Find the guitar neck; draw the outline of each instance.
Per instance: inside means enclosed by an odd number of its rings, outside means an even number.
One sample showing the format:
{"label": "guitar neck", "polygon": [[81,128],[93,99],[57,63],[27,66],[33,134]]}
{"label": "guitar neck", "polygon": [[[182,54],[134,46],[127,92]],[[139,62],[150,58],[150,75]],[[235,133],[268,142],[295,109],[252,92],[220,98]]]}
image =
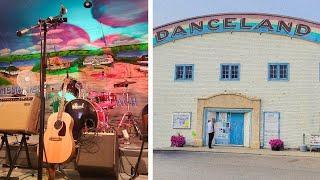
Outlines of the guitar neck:
{"label": "guitar neck", "polygon": [[61,120],[62,114],[64,111],[65,96],[67,89],[67,84],[64,80],[63,87],[62,95],[61,99],[58,112],[58,120]]}
{"label": "guitar neck", "polygon": [[62,114],[64,111],[64,106],[65,100],[64,99],[64,95],[62,95],[62,100],[60,102],[58,113],[58,120],[61,120]]}

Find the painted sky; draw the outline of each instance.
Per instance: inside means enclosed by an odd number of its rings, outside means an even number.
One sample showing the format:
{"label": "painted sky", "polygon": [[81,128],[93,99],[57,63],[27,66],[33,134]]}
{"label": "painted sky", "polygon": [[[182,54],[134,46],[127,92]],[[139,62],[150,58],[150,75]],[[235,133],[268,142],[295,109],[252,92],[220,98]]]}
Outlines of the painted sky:
{"label": "painted sky", "polygon": [[21,54],[25,54],[39,52],[40,48],[40,44],[39,33],[35,32],[31,33],[26,36],[19,38],[15,35],[17,30],[35,25],[40,18],[46,18],[50,16],[55,16],[59,14],[60,5],[62,4],[67,8],[68,12],[66,16],[68,18],[68,22],[60,26],[56,29],[50,30],[48,34],[48,51],[56,51],[76,49],[94,49],[107,46],[141,43],[147,42],[148,20],[148,0],[92,0],[93,6],[90,10],[83,7],[83,0],[0,0],[0,55]]}
{"label": "painted sky", "polygon": [[197,16],[219,13],[226,13],[231,12],[235,13],[244,12],[267,13],[297,17],[318,22],[320,22],[320,12],[319,14],[320,0],[252,0],[199,0],[195,1],[177,0],[153,0],[153,22],[155,27],[168,23],[175,21]]}

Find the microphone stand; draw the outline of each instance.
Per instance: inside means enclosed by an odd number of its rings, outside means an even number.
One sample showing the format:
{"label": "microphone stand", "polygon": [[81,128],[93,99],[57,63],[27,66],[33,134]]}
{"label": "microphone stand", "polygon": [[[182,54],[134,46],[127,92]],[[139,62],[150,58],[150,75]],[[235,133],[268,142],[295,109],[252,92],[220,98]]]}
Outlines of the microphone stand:
{"label": "microphone stand", "polygon": [[32,30],[37,28],[40,27],[40,36],[41,36],[41,32],[43,32],[43,39],[41,38],[41,42],[43,41],[43,43],[41,43],[41,52],[40,71],[40,101],[41,99],[40,111],[39,120],[40,120],[39,141],[38,172],[37,180],[42,180],[43,159],[44,149],[44,133],[45,111],[45,97],[44,92],[46,77],[46,70],[47,66],[46,59],[46,53],[47,33],[50,28],[55,28],[59,25],[64,22],[67,22],[67,18],[62,18],[63,13],[62,15],[60,12],[60,15],[55,17],[50,17],[45,20],[40,19],[37,25],[33,26],[32,27],[27,29],[23,29],[22,31],[17,31],[17,36],[22,36],[26,34]]}
{"label": "microphone stand", "polygon": [[40,122],[39,143],[39,147],[38,168],[38,178],[36,179],[40,180],[42,179],[43,159],[43,153],[45,153],[44,146],[44,132],[45,112],[45,96],[44,92],[46,77],[46,71],[47,65],[46,54],[47,34],[49,28],[54,28],[61,24],[62,23],[67,21],[67,19],[65,18],[58,18],[53,21],[54,20],[39,20],[40,25],[40,29],[43,33],[43,42],[41,47],[41,51],[40,74],[40,97],[41,101],[40,116]]}
{"label": "microphone stand", "polygon": [[43,31],[43,43],[41,43],[41,52],[40,71],[40,97],[41,101],[40,116],[40,123],[39,142],[39,148],[38,167],[38,174],[37,179],[40,180],[42,179],[43,159],[44,145],[44,140],[43,142],[44,136],[44,131],[45,111],[45,105],[44,84],[46,80],[46,54],[46,44],[48,28],[46,22],[43,22],[41,26],[40,24],[40,31]]}

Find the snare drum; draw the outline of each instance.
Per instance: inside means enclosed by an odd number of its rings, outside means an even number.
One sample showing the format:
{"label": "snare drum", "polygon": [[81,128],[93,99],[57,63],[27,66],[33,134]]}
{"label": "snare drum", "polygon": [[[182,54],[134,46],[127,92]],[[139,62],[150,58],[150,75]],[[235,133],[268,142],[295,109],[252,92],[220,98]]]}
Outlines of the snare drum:
{"label": "snare drum", "polygon": [[105,114],[103,110],[98,104],[82,99],[74,99],[66,104],[65,108],[65,112],[66,112],[72,117],[74,121],[73,134],[73,139],[78,140],[82,134],[84,128],[89,130],[87,131],[94,131],[98,128],[100,123],[105,123],[106,119]]}

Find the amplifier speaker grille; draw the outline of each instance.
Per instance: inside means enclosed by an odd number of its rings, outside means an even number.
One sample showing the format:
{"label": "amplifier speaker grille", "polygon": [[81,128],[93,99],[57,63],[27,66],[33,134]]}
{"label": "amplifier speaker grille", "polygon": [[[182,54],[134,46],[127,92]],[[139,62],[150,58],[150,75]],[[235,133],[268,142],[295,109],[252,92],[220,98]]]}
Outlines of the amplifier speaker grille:
{"label": "amplifier speaker grille", "polygon": [[97,134],[89,133],[84,135],[81,139],[81,143],[77,157],[76,161],[77,169],[81,176],[97,176],[111,177],[118,178],[119,156],[119,146],[117,140],[116,133],[103,133]]}
{"label": "amplifier speaker grille", "polygon": [[28,96],[24,97],[6,97],[0,98],[0,132],[11,133],[18,133],[37,134],[38,128],[38,124],[40,108],[40,99],[35,96]]}

